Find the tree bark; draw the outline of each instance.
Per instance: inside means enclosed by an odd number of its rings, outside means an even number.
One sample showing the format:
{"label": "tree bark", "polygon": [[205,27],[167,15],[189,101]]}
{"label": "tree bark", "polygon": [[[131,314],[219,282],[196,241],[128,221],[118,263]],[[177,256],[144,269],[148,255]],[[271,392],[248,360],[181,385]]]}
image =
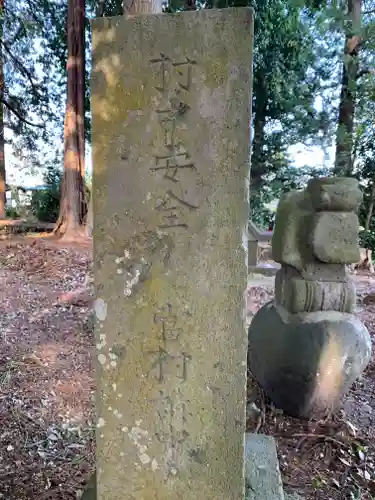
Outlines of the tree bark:
{"label": "tree bark", "polygon": [[185,9],[187,11],[196,10],[197,8],[196,4],[196,0],[186,0]]}
{"label": "tree bark", "polygon": [[369,230],[370,228],[372,218],[374,209],[375,199],[375,177],[372,182],[371,193],[366,215],[365,226],[364,225],[365,230]]}
{"label": "tree bark", "polygon": [[[3,105],[5,81],[4,76],[3,51],[2,43],[0,46],[0,219],[6,219],[6,179],[5,156],[4,114],[4,109]],[[0,0],[0,40],[3,40],[3,24],[5,5],[4,0]]]}
{"label": "tree bark", "polygon": [[64,172],[61,190],[60,212],[55,231],[58,235],[68,239],[76,239],[84,235],[84,222],[87,209],[84,189],[85,155],[84,118],[85,78],[85,0],[68,0],[67,41],[68,48],[67,71],[67,99],[64,129]]}
{"label": "tree bark", "polygon": [[336,136],[336,150],[334,172],[335,175],[351,175],[353,168],[353,160],[352,156],[354,123],[357,90],[358,70],[359,65],[358,56],[361,40],[360,34],[361,24],[361,16],[362,0],[348,0],[348,12],[347,14],[349,27],[346,35],[342,76],[342,80],[337,131]]}
{"label": "tree bark", "polygon": [[133,16],[131,15],[151,14],[162,13],[162,0],[123,0],[123,14]]}

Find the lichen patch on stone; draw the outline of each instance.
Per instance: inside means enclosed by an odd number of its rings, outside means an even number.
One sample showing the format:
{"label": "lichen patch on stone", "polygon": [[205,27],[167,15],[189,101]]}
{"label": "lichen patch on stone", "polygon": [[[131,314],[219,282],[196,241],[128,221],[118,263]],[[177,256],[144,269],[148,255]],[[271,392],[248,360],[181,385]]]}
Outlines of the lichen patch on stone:
{"label": "lichen patch on stone", "polygon": [[101,365],[104,365],[106,363],[106,359],[107,359],[105,355],[102,353],[101,352],[98,356],[98,360]]}
{"label": "lichen patch on stone", "polygon": [[104,427],[105,423],[105,421],[101,416],[98,420],[97,424],[97,428],[101,428]]}
{"label": "lichen patch on stone", "polygon": [[97,317],[99,321],[105,321],[107,314],[107,306],[105,302],[102,298],[97,298],[94,303],[94,309],[96,316]]}

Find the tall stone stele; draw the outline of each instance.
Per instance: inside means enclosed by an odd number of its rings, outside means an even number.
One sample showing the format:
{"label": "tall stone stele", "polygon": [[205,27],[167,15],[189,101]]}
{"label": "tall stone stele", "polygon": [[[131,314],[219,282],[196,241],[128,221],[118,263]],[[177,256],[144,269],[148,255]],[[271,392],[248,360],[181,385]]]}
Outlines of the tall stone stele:
{"label": "tall stone stele", "polygon": [[93,24],[93,67],[92,71],[94,256],[97,368],[97,500],[243,500],[245,493],[244,458],[247,334],[244,322],[244,296],[247,278],[247,243],[252,71],[253,13],[247,7],[154,15],[97,19]]}
{"label": "tall stone stele", "polygon": [[292,416],[305,417],[318,416],[337,407],[342,397],[367,366],[371,353],[371,341],[367,329],[354,314],[356,299],[355,286],[348,275],[346,266],[359,260],[357,211],[362,199],[362,194],[355,179],[349,178],[321,178],[311,180],[305,190],[285,193],[280,200],[276,216],[272,245],[273,259],[282,265],[275,278],[275,300],[262,307],[253,319],[248,332],[249,345],[248,364],[252,373],[274,403]]}

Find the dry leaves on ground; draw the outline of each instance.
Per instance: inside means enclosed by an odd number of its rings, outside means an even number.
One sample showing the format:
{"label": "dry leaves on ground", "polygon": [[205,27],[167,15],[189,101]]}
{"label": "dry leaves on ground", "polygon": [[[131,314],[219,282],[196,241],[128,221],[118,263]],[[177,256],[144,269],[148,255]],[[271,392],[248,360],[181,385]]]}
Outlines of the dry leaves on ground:
{"label": "dry leaves on ground", "polygon": [[[94,464],[93,399],[94,386],[92,360],[93,340],[90,293],[86,291],[91,264],[90,250],[84,249],[68,249],[50,245],[40,241],[33,244],[1,244],[0,249],[1,310],[0,319],[1,345],[0,358],[0,497],[9,500],[77,500],[81,495],[88,476]],[[78,300],[72,300],[71,294],[81,288],[87,294]]]}

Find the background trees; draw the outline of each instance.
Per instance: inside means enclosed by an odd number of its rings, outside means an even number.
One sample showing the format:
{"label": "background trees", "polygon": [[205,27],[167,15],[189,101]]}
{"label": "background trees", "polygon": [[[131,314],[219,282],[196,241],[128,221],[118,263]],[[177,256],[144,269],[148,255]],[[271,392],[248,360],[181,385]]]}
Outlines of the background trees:
{"label": "background trees", "polygon": [[37,155],[43,147],[47,145],[50,134],[49,124],[53,121],[54,111],[50,105],[50,99],[53,99],[54,90],[50,80],[55,70],[43,53],[43,48],[45,37],[48,31],[48,23],[43,14],[44,10],[44,0],[0,0],[0,218],[5,218],[5,185],[6,181],[5,164],[5,142],[11,144],[15,155],[22,161],[26,156],[29,160],[29,166],[41,166]]}
{"label": "background trees", "polygon": [[67,25],[67,94],[64,127],[64,173],[61,188],[60,212],[56,228],[56,232],[62,236],[74,239],[82,234],[82,228],[87,210],[84,186],[85,164],[85,30],[85,0],[68,0]]}
{"label": "background trees", "polygon": [[[311,176],[328,174],[357,176],[363,186],[365,197],[361,213],[361,222],[368,232],[362,237],[371,240],[375,204],[374,145],[375,79],[374,71],[375,13],[375,0],[215,0],[201,1],[171,0],[163,5],[164,11],[169,12],[199,8],[220,8],[250,5],[255,11],[251,192],[251,217],[266,227],[273,216],[268,204],[279,197],[283,190],[303,186]],[[4,119],[4,126],[0,128],[0,217],[4,216],[3,195],[5,178],[3,130],[7,140],[12,140],[15,155],[40,168],[47,162],[40,153],[47,148],[54,152],[57,145],[64,153],[64,171],[61,193],[60,212],[56,229],[58,234],[75,237],[82,232],[86,211],[84,183],[85,171],[85,146],[90,144],[90,100],[88,80],[90,69],[90,38],[89,17],[120,15],[127,4],[119,0],[71,0],[23,0],[19,3],[9,0],[5,4],[0,1],[0,102],[0,125]],[[324,161],[317,162],[315,154],[309,158],[305,167],[295,168],[290,150],[293,146],[319,148],[325,153]]]}

